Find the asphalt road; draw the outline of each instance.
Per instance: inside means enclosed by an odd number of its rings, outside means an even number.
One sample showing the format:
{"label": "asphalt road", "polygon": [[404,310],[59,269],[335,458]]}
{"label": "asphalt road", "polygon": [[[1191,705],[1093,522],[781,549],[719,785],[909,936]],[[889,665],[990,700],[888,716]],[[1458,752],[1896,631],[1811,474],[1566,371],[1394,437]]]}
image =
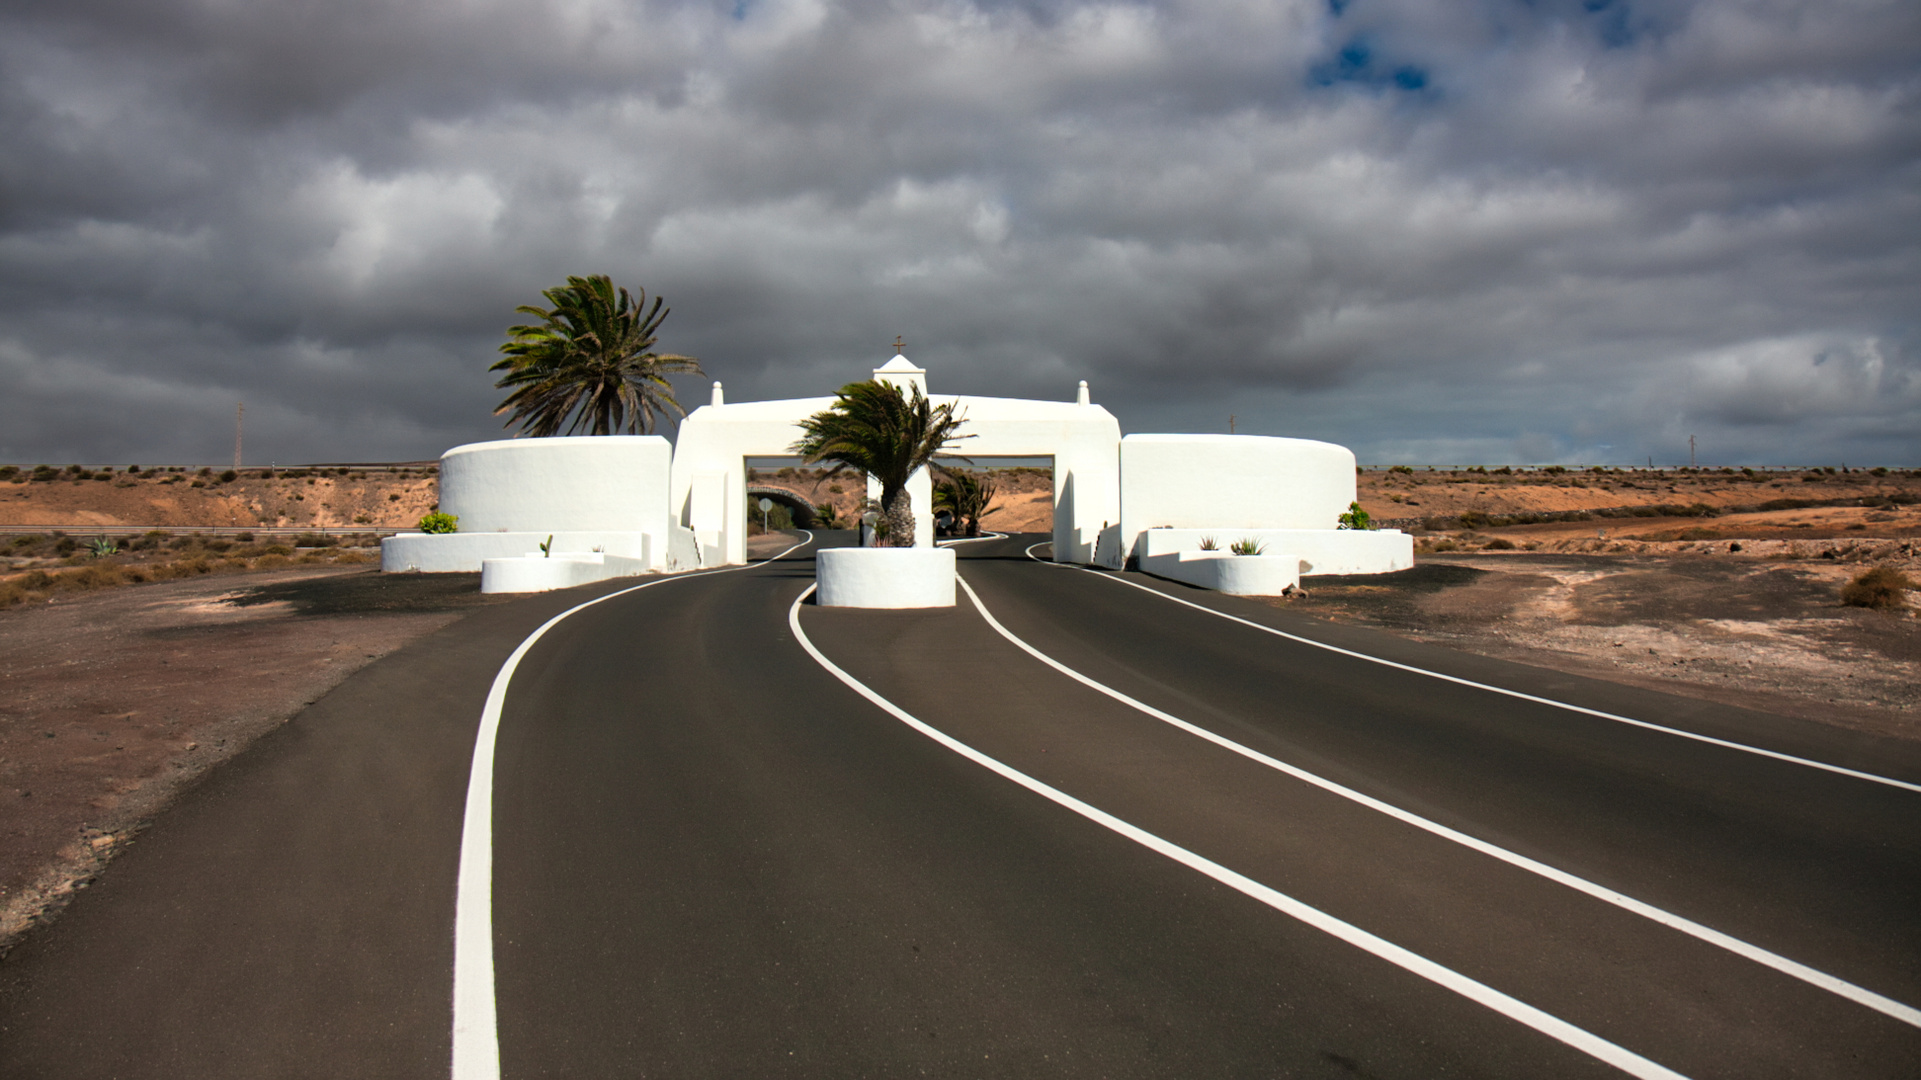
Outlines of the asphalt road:
{"label": "asphalt road", "polygon": [[[790,631],[789,610],[812,581],[811,549],[754,569],[663,582],[582,611],[557,625],[522,659],[503,709],[495,758],[492,935],[503,1076],[1601,1077],[1623,1074],[1582,1049],[1224,883],[1234,874],[1627,1051],[1691,1077],[1912,1077],[1921,1072],[1921,1030],[1900,1019],[1527,869],[1528,859],[1899,1002],[1921,1003],[1921,794],[1479,690],[1307,646],[1155,596],[1123,580],[1275,627],[1412,665],[1879,774],[1921,782],[1921,756],[1905,745],[1471,657],[1142,578],[1046,566],[1024,557],[1025,540],[968,545],[962,574],[1006,630],[1078,673],[1163,714],[1156,717],[1046,665],[995,631],[976,609],[884,613],[800,607],[799,626],[824,656],[908,715],[1032,780],[1024,787],[883,711],[812,659]],[[356,676],[170,812],[50,929],[0,964],[0,1077],[446,1076],[455,877],[467,769],[488,680],[527,632],[595,590],[489,608]],[[1074,799],[1139,831],[1129,836],[1060,802]]]}

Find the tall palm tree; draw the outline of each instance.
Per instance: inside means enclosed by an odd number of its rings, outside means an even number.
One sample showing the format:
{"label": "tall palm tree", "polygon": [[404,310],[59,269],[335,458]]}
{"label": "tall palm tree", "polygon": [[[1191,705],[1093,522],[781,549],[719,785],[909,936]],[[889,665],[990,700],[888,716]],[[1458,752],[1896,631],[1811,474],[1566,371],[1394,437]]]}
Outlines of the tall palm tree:
{"label": "tall palm tree", "polygon": [[956,434],[966,418],[955,416],[953,403],[934,405],[914,386],[911,397],[896,386],[875,379],[845,385],[829,408],[800,422],[804,435],[789,448],[810,463],[832,462],[831,476],[850,469],[864,473],[880,482],[883,546],[912,547],[915,541],[912,505],[905,485],[911,476],[962,439],[974,437]]}
{"label": "tall palm tree", "polygon": [[653,430],[656,411],[685,415],[672,393],[668,375],[704,374],[697,358],[651,352],[659,326],[669,312],[657,296],[648,310],[643,289],[637,302],[624,287],[617,290],[606,274],[587,277],[569,276],[566,286],[543,291],[552,310],[526,304],[515,311],[540,318],[541,323],[509,327],[510,342],[499,347],[503,357],[488,370],[505,372],[495,387],[513,390],[496,410],[496,415],[511,412],[507,425],[520,424],[524,433],[539,437],[563,434],[646,434]]}

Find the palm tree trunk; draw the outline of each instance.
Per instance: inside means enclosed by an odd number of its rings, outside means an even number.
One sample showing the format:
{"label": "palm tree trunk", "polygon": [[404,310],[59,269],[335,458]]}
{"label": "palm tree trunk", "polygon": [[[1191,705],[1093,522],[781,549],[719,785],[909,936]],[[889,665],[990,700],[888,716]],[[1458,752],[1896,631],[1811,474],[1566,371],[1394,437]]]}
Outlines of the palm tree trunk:
{"label": "palm tree trunk", "polygon": [[913,547],[915,540],[915,526],[910,495],[904,486],[890,491],[883,491],[882,502],[882,511],[887,521],[887,546],[898,547]]}

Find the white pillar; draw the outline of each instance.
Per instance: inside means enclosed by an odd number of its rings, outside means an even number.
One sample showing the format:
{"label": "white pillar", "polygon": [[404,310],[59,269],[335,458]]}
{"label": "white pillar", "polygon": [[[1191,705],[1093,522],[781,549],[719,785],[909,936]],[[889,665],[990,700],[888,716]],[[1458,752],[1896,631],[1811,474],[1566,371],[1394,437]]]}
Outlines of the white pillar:
{"label": "white pillar", "polygon": [[711,399],[710,404],[714,406],[720,406],[724,405],[723,387],[721,382],[717,380],[712,384]]}
{"label": "white pillar", "polygon": [[1082,406],[1086,406],[1091,404],[1090,392],[1087,380],[1081,380],[1079,383],[1076,404]]}

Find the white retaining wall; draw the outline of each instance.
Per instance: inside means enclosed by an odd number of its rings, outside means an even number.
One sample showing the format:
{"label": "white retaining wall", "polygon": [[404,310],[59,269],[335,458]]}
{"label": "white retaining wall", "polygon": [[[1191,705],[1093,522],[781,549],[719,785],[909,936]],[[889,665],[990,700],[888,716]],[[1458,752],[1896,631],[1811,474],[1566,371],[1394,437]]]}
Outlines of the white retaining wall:
{"label": "white retaining wall", "polygon": [[[1276,595],[1308,575],[1377,574],[1407,569],[1413,566],[1412,537],[1397,530],[1153,529],[1142,534],[1137,550],[1141,571],[1235,594]],[[1260,555],[1234,555],[1229,549],[1234,542],[1253,539]],[[1213,539],[1217,550],[1201,550],[1203,539]]]}
{"label": "white retaining wall", "polygon": [[646,567],[659,567],[663,544],[652,535],[640,532],[542,532],[459,532],[451,534],[404,533],[383,539],[381,567],[384,572],[481,572],[484,559],[517,557],[537,550],[552,535],[552,552],[591,553],[598,547],[603,553],[641,560]]}
{"label": "white retaining wall", "polygon": [[547,591],[620,577],[637,576],[648,571],[644,560],[591,552],[544,555],[537,551],[518,558],[489,558],[482,562],[480,592],[485,593],[525,593]]}

